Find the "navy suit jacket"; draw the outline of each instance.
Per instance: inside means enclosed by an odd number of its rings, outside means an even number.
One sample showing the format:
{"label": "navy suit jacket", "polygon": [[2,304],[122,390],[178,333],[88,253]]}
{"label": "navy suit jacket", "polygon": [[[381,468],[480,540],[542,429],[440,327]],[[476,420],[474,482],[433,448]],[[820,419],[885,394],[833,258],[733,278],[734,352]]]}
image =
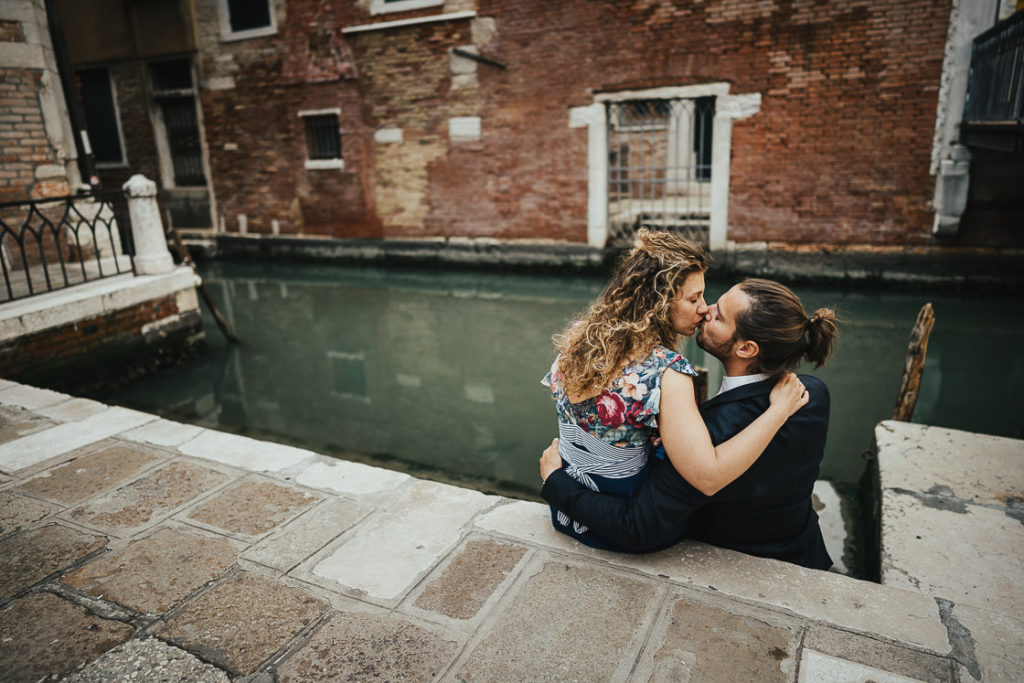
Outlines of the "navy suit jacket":
{"label": "navy suit jacket", "polygon": [[[809,402],[785,423],[756,462],[745,473],[711,497],[704,495],[683,479],[667,459],[658,462],[644,484],[629,498],[593,492],[559,469],[550,475],[542,488],[542,498],[573,519],[587,525],[594,532],[635,553],[656,550],[688,538],[764,557],[769,557],[812,568],[829,569],[831,563],[810,498],[824,452],[829,416],[829,394],[825,383],[811,375],[799,375],[809,392]],[[708,400],[699,408],[715,446],[737,434],[768,408],[773,379],[741,386]]]}

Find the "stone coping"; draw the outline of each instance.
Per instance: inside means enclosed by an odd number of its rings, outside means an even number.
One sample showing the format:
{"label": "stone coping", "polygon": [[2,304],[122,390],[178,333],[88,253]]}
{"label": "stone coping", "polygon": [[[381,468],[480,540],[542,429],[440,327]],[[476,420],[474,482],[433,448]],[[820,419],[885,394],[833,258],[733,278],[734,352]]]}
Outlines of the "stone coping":
{"label": "stone coping", "polygon": [[166,273],[155,275],[136,275],[126,273],[0,304],[0,341],[5,341],[120,310],[148,301],[173,295],[186,290],[193,290],[201,281],[190,266],[179,266]]}
{"label": "stone coping", "polygon": [[[218,676],[274,675],[283,680],[310,680],[329,675],[470,679],[587,679],[640,680],[672,678],[772,680],[1012,680],[1024,672],[1024,626],[1018,617],[916,590],[877,584],[690,542],[650,555],[623,555],[587,548],[552,530],[547,506],[467,490],[295,448],[162,419],[0,379],[0,655],[27,678],[75,671],[80,680],[101,680],[151,659]],[[69,644],[58,652],[46,644],[56,637]],[[65,631],[81,622],[80,637]],[[11,625],[32,622],[29,632]]]}

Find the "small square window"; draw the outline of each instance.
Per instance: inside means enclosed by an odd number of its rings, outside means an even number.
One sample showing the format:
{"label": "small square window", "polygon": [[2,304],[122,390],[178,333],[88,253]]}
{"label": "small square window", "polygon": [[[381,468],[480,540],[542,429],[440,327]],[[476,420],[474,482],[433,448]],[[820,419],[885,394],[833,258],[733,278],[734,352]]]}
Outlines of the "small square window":
{"label": "small square window", "polygon": [[237,40],[262,36],[271,35],[277,32],[273,4],[271,0],[220,0],[221,24],[222,38],[226,40]]}
{"label": "small square window", "polygon": [[339,127],[339,115],[336,110],[324,111],[302,112],[299,114],[303,120],[307,150],[306,168],[343,168],[341,137]]}

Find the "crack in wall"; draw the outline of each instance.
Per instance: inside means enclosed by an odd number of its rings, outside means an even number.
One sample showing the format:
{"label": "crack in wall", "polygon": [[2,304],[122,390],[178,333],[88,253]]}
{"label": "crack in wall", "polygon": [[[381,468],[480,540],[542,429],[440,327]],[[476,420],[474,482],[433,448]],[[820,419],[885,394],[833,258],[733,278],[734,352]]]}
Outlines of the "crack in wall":
{"label": "crack in wall", "polygon": [[975,651],[975,642],[969,629],[960,622],[953,613],[955,606],[953,602],[936,596],[935,600],[938,606],[941,620],[947,632],[947,637],[952,650],[951,656],[960,664],[965,667],[974,679],[980,681],[982,677]]}

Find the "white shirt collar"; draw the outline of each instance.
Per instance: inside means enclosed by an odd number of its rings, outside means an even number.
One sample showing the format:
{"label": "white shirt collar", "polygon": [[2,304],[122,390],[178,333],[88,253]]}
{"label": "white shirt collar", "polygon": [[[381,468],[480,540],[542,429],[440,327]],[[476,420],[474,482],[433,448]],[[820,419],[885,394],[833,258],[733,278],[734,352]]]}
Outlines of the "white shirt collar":
{"label": "white shirt collar", "polygon": [[723,377],[722,384],[716,396],[736,388],[752,383],[767,379],[771,376],[762,372],[757,374],[737,376],[727,376]]}

